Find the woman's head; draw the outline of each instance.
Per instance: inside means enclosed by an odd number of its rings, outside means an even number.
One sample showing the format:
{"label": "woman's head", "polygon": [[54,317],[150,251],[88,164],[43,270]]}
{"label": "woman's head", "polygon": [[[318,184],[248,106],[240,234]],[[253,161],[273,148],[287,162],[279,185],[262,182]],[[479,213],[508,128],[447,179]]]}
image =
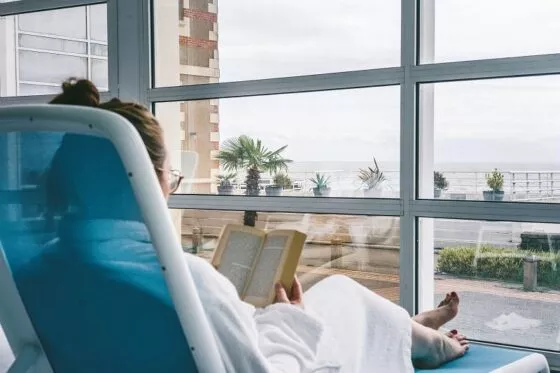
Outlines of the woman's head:
{"label": "woman's head", "polygon": [[82,80],[70,79],[62,84],[63,92],[54,98],[50,103],[55,104],[86,106],[98,108],[110,111],[123,117],[129,121],[136,129],[140,135],[145,145],[165,195],[167,196],[178,188],[180,181],[180,176],[170,170],[170,166],[168,162],[167,152],[164,141],[164,137],[162,128],[151,112],[144,106],[131,102],[123,102],[116,98],[101,104],[99,91],[91,81],[83,79]]}
{"label": "woman's head", "polygon": [[[95,138],[88,136],[66,135],[52,162],[47,181],[47,192],[51,201],[51,207],[56,207],[56,211],[66,211],[70,208],[76,208],[89,218],[109,218],[130,219],[139,214],[125,170],[115,149],[107,140]],[[162,128],[149,110],[141,105],[116,99],[101,103],[99,93],[94,84],[87,80],[69,80],[62,85],[63,92],[52,100],[51,104],[75,105],[98,108],[115,113],[126,119],[136,128],[144,143],[165,196],[176,191],[181,180],[179,176],[171,171],[169,166]]]}

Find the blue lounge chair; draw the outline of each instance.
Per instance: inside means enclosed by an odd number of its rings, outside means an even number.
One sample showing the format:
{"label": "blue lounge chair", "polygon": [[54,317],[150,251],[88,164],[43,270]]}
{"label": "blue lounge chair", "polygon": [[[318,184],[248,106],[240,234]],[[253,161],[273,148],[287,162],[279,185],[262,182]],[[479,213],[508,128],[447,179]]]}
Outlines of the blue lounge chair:
{"label": "blue lounge chair", "polygon": [[[137,131],[121,117],[101,110],[77,107],[37,105],[0,108],[0,322],[16,358],[9,373],[28,372],[183,372],[218,373],[224,371],[222,360],[186,263],[149,157]],[[53,208],[51,198],[58,190],[49,190],[45,178],[66,138],[74,138],[74,157],[93,157],[101,165],[96,176],[95,170],[87,170],[95,177],[79,187],[88,188],[87,201],[92,208],[129,214],[146,225],[145,239],[153,244],[153,252],[120,251],[116,254],[101,247],[86,247],[86,255],[77,256],[75,247],[64,248],[62,212]],[[474,345],[468,355],[437,370],[441,372],[501,372],[548,373],[548,367],[542,355]],[[125,198],[133,197],[136,207],[131,211],[121,211],[117,201],[103,201],[101,190],[108,187],[107,178],[120,181],[119,190]],[[96,236],[91,242],[102,242],[104,235],[117,233],[125,235],[136,230],[134,222],[115,233],[110,222],[95,225],[95,229],[70,231],[70,234]],[[72,166],[71,158],[67,167],[61,169],[68,183],[83,179],[72,177],[81,171]],[[157,255],[158,265],[146,265],[143,260]],[[113,162],[116,153],[121,162]]]}

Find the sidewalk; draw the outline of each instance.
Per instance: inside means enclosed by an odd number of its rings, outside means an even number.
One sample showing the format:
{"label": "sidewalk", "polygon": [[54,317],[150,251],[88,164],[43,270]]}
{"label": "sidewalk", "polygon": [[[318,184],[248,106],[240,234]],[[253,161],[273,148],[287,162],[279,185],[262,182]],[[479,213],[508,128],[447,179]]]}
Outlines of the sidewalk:
{"label": "sidewalk", "polygon": [[550,290],[544,288],[536,292],[527,292],[522,289],[522,285],[504,283],[496,281],[486,280],[478,280],[460,279],[447,276],[436,275],[435,282],[436,294],[444,295],[449,292],[454,291],[461,293],[466,292],[478,293],[483,294],[498,295],[503,297],[554,303],[560,303],[560,291]]}

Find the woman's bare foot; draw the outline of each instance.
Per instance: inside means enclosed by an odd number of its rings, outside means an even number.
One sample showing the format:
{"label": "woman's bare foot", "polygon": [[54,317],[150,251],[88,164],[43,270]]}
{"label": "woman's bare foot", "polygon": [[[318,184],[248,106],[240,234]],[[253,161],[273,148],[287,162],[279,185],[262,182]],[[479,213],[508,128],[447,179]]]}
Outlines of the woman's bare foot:
{"label": "woman's bare foot", "polygon": [[451,300],[452,296],[456,295],[456,293],[454,292],[450,293],[447,293],[445,298],[438,304],[437,308],[447,305]]}
{"label": "woman's bare foot", "polygon": [[458,312],[459,302],[459,298],[456,292],[446,294],[445,300],[440,303],[436,309],[421,313],[413,317],[413,320],[427,327],[437,330],[456,316]]}
{"label": "woman's bare foot", "polygon": [[455,329],[444,334],[451,339],[454,339],[460,342],[464,341],[466,340],[466,336],[460,333],[456,330]]}
{"label": "woman's bare foot", "polygon": [[466,337],[456,331],[449,332],[447,336],[437,332],[432,329],[413,323],[413,344],[412,355],[414,365],[419,368],[431,369],[436,368],[445,363],[463,356],[469,350],[469,344]]}

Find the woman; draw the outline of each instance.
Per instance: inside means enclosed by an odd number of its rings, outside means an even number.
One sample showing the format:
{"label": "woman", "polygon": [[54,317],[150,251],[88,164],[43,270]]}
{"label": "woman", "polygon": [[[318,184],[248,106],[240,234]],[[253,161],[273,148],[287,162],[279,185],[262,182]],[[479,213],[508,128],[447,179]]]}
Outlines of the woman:
{"label": "woman", "polygon": [[[47,188],[50,216],[62,216],[59,231],[59,240],[47,246],[41,255],[16,273],[16,280],[29,313],[57,372],[165,371],[170,372],[188,371],[192,364],[156,258],[126,175],[116,152],[105,140],[67,135],[52,162]],[[277,284],[277,303],[263,309],[256,309],[240,300],[232,284],[204,260],[187,253],[186,257],[228,372],[413,372],[413,365],[431,368],[463,355],[468,349],[467,339],[456,333],[445,335],[436,330],[456,315],[459,301],[455,293],[449,294],[436,310],[410,318],[404,310],[346,277],[333,276],[319,282],[304,295],[297,278],[290,293]],[[149,111],[138,105],[114,100],[100,104],[98,91],[90,81],[81,80],[64,83],[62,92],[51,103],[98,107],[121,115],[132,123],[143,139],[166,198],[178,188],[180,179],[170,170],[161,127]],[[115,338],[115,330],[125,331]],[[63,322],[64,328],[54,328]]]}

